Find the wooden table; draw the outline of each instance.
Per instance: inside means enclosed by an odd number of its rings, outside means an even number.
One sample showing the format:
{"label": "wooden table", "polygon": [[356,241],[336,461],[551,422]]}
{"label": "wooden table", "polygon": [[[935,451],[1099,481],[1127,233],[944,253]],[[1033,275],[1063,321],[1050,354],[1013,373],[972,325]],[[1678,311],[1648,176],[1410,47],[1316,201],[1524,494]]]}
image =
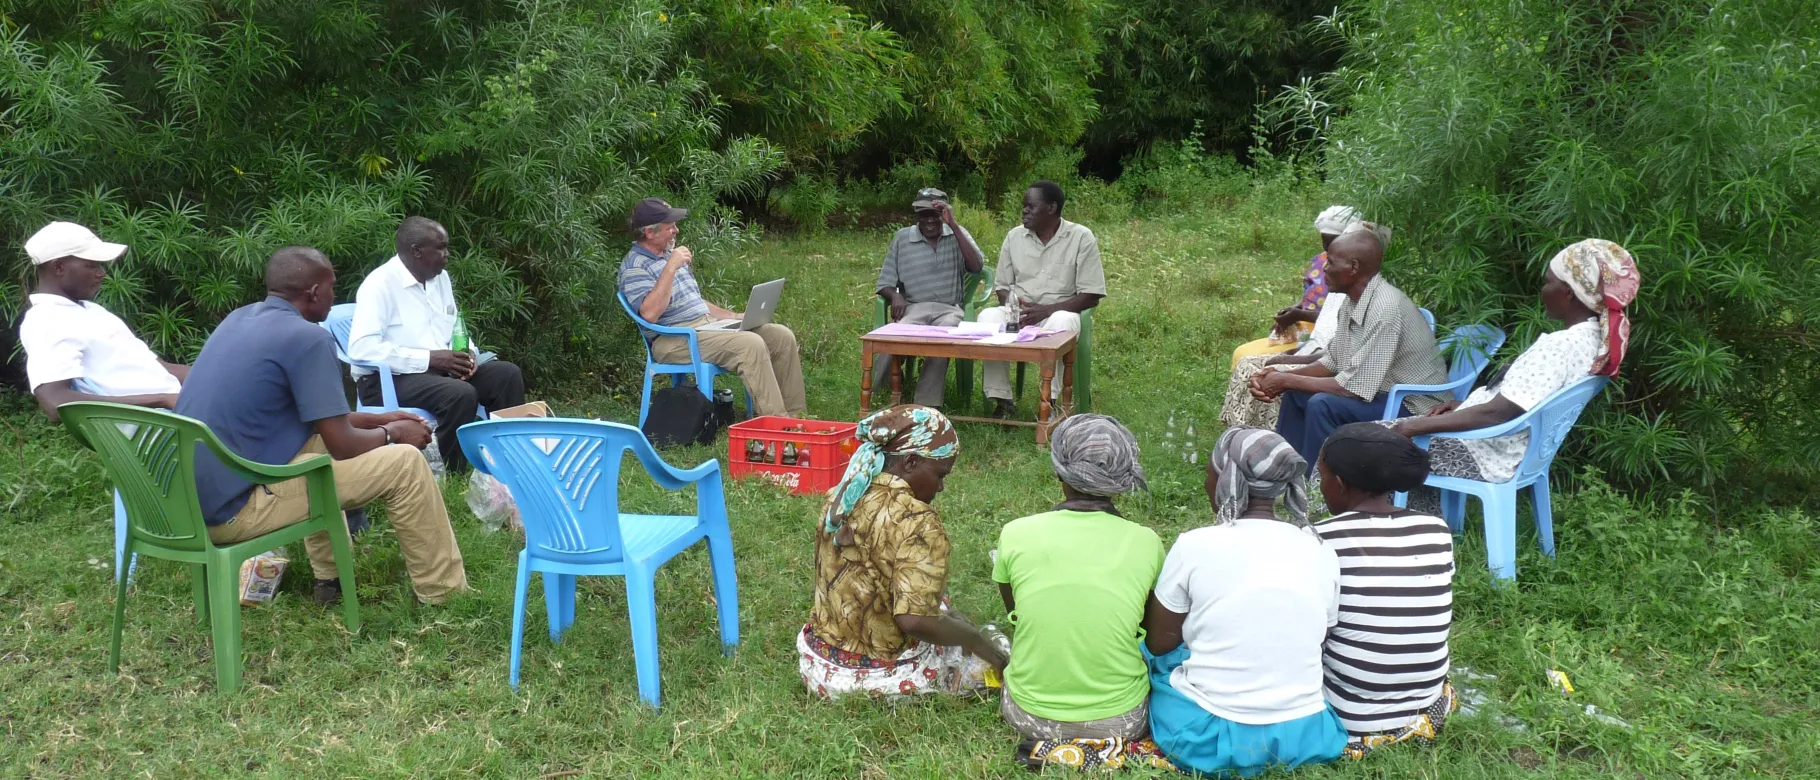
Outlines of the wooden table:
{"label": "wooden table", "polygon": [[[873,368],[876,354],[888,354],[893,356],[1038,363],[1040,367],[1038,418],[1035,422],[949,415],[951,420],[1035,427],[1037,444],[1047,445],[1051,428],[1072,410],[1077,333],[1066,331],[1023,342],[996,345],[967,340],[866,334],[862,336],[862,367],[860,405],[860,419],[870,414],[873,389]],[[1061,365],[1062,387],[1059,413],[1052,404],[1050,391],[1059,360]],[[889,371],[893,396],[901,395],[901,375],[894,361]]]}

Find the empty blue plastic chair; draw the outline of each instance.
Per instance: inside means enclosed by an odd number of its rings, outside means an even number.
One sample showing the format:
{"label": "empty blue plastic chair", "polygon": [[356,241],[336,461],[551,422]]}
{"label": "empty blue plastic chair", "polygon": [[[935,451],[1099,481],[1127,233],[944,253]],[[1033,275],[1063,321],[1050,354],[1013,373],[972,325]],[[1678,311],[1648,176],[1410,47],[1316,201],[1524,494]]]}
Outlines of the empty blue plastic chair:
{"label": "empty blue plastic chair", "polygon": [[1467,325],[1456,329],[1439,343],[1441,353],[1451,355],[1448,383],[1430,385],[1408,384],[1396,384],[1388,391],[1383,420],[1393,420],[1399,416],[1403,401],[1412,395],[1450,393],[1455,400],[1464,401],[1470,393],[1479,375],[1508,338],[1502,329],[1487,325]]}
{"label": "empty blue plastic chair", "polygon": [[[519,679],[527,594],[532,572],[541,572],[552,643],[574,622],[577,575],[623,576],[625,583],[640,697],[655,707],[660,703],[655,576],[660,565],[703,539],[708,546],[722,645],[729,650],[739,642],[738,603],[733,554],[719,462],[711,459],[689,470],[677,470],[663,461],[638,429],[618,423],[584,420],[524,418],[476,422],[458,429],[459,440],[472,466],[499,479],[511,491],[525,528],[526,545],[519,555],[510,657],[510,681],[515,690]],[[656,483],[672,491],[696,484],[697,511],[694,516],[622,514],[619,508],[619,471],[626,452],[631,451]]]}
{"label": "empty blue plastic chair", "polygon": [[[391,367],[382,364],[353,360],[348,351],[352,318],[354,314],[355,303],[343,303],[331,307],[329,316],[321,325],[335,336],[337,357],[345,364],[373,370],[379,378],[382,400],[379,406],[360,404],[357,397],[355,411],[365,413],[382,413],[403,410],[417,415],[433,425],[437,422],[434,416],[423,409],[402,407],[398,404]],[[478,408],[477,413],[483,420],[486,416],[485,408]]]}
{"label": "empty blue plastic chair", "polygon": [[[1585,407],[1610,381],[1601,375],[1578,379],[1510,422],[1480,430],[1434,435],[1458,439],[1488,439],[1528,430],[1529,446],[1511,482],[1495,483],[1430,475],[1425,484],[1442,490],[1442,514],[1456,534],[1463,532],[1467,495],[1477,496],[1482,501],[1488,565],[1495,578],[1515,581],[1515,519],[1518,490],[1533,486],[1536,523],[1541,551],[1552,557],[1555,551],[1548,470],[1554,456]],[[1414,442],[1426,449],[1431,436],[1416,436]]]}
{"label": "empty blue plastic chair", "polygon": [[[713,396],[713,377],[731,372],[717,365],[705,361],[701,356],[698,334],[691,328],[660,326],[644,320],[621,293],[616,293],[617,301],[637,326],[651,333],[684,337],[687,341],[691,361],[686,364],[671,364],[657,362],[651,348],[651,336],[641,336],[647,349],[647,355],[638,426],[642,427],[648,415],[652,396],[654,377],[659,374],[671,374],[673,382],[680,382],[683,377],[691,377],[702,394],[712,400]],[[752,399],[749,391],[745,394],[748,417],[753,415]]]}

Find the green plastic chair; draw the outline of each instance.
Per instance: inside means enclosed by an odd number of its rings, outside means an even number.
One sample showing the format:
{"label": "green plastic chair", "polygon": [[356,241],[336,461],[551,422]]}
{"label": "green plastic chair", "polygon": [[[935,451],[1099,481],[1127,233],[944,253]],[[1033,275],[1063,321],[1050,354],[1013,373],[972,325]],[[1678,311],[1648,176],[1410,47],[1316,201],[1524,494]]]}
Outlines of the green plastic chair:
{"label": "green plastic chair", "polygon": [[[321,531],[329,532],[343,594],[344,620],[350,632],[360,631],[351,542],[339,509],[330,456],[324,455],[289,465],[269,465],[250,462],[229,451],[202,422],[167,412],[109,403],[73,402],[57,409],[65,426],[79,442],[96,452],[126,504],[128,523],[126,554],[190,563],[193,594],[199,621],[212,627],[218,691],[236,692],[242,677],[239,574],[243,561]],[[210,540],[195,488],[194,467],[198,444],[206,446],[229,470],[259,485],[306,477],[311,516],[304,521],[247,541],[219,547]],[[128,579],[120,576],[117,582],[109,661],[110,672],[118,672]]]}
{"label": "green plastic chair", "polygon": [[[967,274],[962,292],[964,319],[977,320],[979,312],[989,301],[996,303],[993,293],[995,270],[989,265],[982,268],[981,272]],[[974,360],[952,360],[959,394],[953,397],[961,399],[962,404],[973,395]],[[888,307],[884,299],[875,295],[875,328],[889,323]],[[903,377],[904,387],[913,386],[914,378],[907,369]]]}

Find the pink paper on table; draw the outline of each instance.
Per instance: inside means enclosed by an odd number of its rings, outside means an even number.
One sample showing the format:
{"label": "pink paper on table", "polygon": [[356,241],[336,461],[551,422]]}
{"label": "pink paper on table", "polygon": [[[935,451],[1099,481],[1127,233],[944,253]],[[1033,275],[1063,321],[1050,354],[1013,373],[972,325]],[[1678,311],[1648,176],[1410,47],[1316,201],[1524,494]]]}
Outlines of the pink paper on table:
{"label": "pink paper on table", "polygon": [[950,327],[899,323],[890,323],[871,331],[868,335],[967,340],[976,340],[984,338],[990,334],[980,333],[961,333]]}

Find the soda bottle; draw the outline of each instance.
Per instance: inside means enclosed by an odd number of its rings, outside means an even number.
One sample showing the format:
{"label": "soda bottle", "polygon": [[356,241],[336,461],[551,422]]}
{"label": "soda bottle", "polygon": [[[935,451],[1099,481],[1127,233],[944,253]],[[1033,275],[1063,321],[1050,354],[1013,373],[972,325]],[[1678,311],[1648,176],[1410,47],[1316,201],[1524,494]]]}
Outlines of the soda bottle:
{"label": "soda bottle", "polygon": [[778,448],[775,442],[769,442],[766,447],[764,452],[765,462],[771,464],[777,464],[779,460]]}
{"label": "soda bottle", "polygon": [[808,467],[811,465],[810,458],[810,449],[806,444],[797,449],[797,465],[800,467]]}
{"label": "soda bottle", "polygon": [[752,439],[747,446],[747,453],[746,454],[748,462],[761,463],[764,461],[764,447],[763,443],[756,439]]}
{"label": "soda bottle", "polygon": [[797,465],[798,457],[798,451],[794,442],[787,442],[782,451],[782,458],[781,463],[784,465]]}
{"label": "soda bottle", "polygon": [[454,325],[451,340],[451,350],[458,352],[464,352],[469,350],[469,339],[463,318],[457,315]]}

